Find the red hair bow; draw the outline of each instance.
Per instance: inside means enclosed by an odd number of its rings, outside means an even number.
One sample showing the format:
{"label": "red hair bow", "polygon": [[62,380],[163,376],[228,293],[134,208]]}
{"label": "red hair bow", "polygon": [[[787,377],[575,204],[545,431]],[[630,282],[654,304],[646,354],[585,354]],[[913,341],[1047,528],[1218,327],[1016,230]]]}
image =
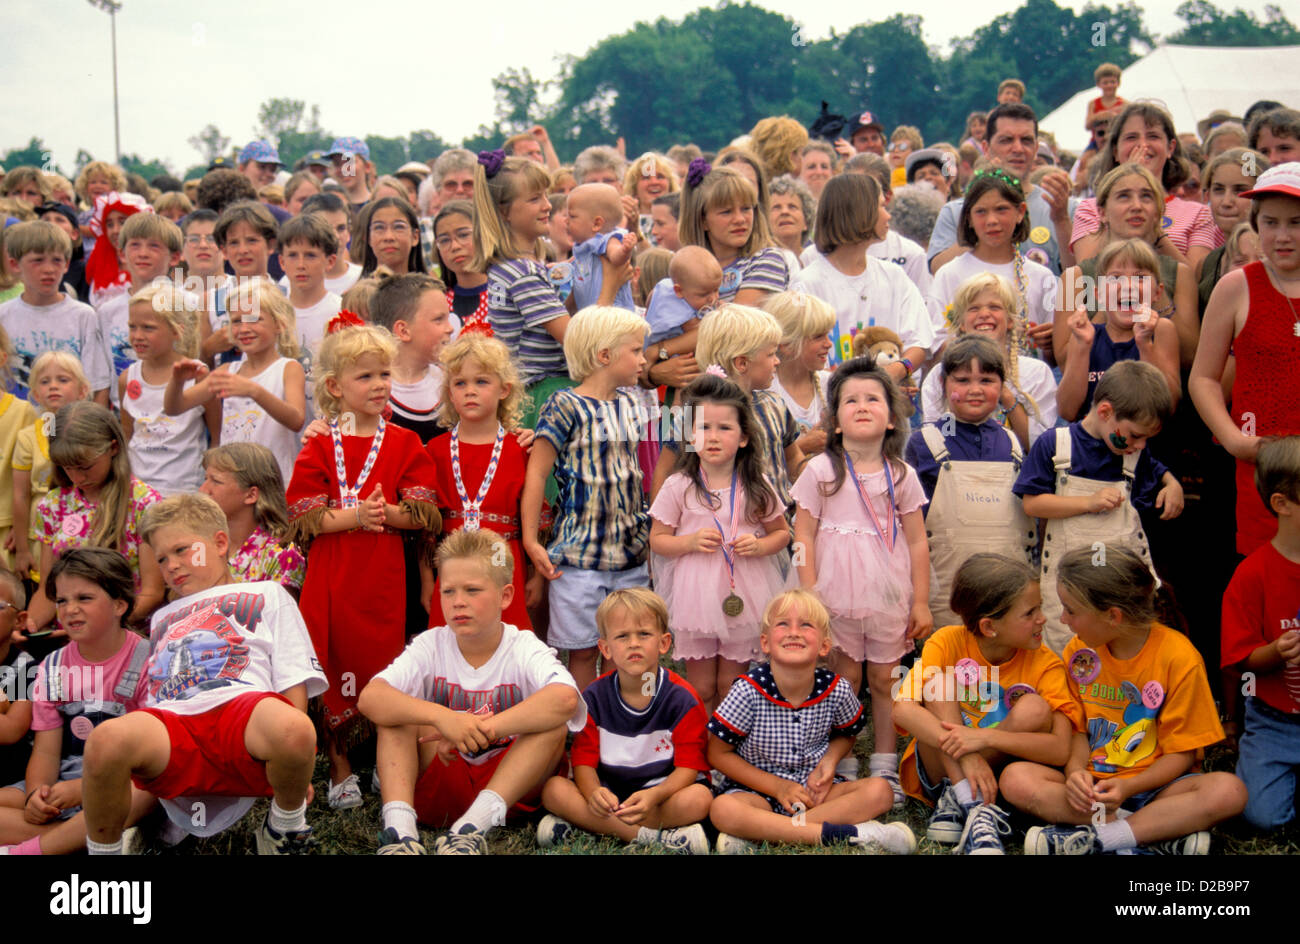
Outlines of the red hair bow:
{"label": "red hair bow", "polygon": [[332,334],[349,327],[360,326],[365,326],[366,322],[356,314],[346,309],[341,309],[337,316],[330,320],[327,325],[326,334]]}

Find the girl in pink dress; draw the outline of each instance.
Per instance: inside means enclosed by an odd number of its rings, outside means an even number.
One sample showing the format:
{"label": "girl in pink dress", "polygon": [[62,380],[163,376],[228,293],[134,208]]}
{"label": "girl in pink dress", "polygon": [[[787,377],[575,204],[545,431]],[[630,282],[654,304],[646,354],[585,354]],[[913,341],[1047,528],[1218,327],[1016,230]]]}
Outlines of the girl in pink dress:
{"label": "girl in pink dress", "polygon": [[762,476],[762,458],[755,448],[762,435],[744,390],[724,377],[720,368],[712,368],[685,388],[685,414],[693,418],[693,448],[681,450],[675,471],[665,482],[651,508],[652,525],[650,541],[655,588],[668,604],[677,657],[686,661],[686,677],[711,712],[752,660],[761,658],[759,639],[762,611],[769,600],[787,587],[781,560],[776,557],[790,539],[783,508],[771,483]]}
{"label": "girl in pink dress", "polygon": [[[820,595],[831,614],[832,652],[829,667],[844,676],[857,691],[862,679],[862,662],[866,661],[875,741],[870,761],[870,775],[884,777],[894,786],[896,806],[904,802],[897,775],[898,760],[892,718],[892,690],[902,654],[933,629],[928,603],[930,563],[922,509],[926,501],[917,473],[900,459],[909,433],[904,400],[891,378],[866,357],[844,362],[831,378],[823,421],[827,434],[826,451],[810,459],[791,492],[797,504],[794,534],[800,584]],[[857,760],[851,755],[842,762],[841,775],[857,777]]]}

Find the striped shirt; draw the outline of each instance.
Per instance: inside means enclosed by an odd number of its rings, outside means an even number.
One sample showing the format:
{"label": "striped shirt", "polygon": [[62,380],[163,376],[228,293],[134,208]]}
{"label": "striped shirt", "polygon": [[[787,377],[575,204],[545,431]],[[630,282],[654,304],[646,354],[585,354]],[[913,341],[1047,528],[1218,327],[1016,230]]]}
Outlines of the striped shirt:
{"label": "striped shirt", "polygon": [[582,692],[587,705],[587,724],[572,743],[572,764],[596,769],[601,782],[623,800],[636,791],[662,783],[678,766],[704,772],[710,770],[706,755],[708,715],[690,684],[670,670],[660,666],[651,702],[641,710],[631,708],[621,697],[617,671],[606,673]]}
{"label": "striped shirt", "polygon": [[568,314],[551,284],[545,265],[531,258],[519,258],[491,264],[488,270],[488,313],[495,337],[504,342],[519,365],[522,381],[528,386],[549,377],[567,376],[567,365],[561,344],[552,337],[545,326],[548,322]]}
{"label": "striped shirt", "polygon": [[568,388],[554,392],[542,407],[535,432],[537,438],[550,444],[558,454],[554,472],[558,493],[554,532],[547,552],[555,565],[602,571],[620,571],[640,564],[646,559],[649,525],[637,448],[647,421],[643,406],[633,395],[619,389],[613,400],[604,401],[581,395]]}
{"label": "striped shirt", "polygon": [[755,289],[772,292],[783,292],[789,284],[789,268],[782,253],[774,247],[768,247],[750,256],[739,259],[724,269],[722,282],[719,292],[719,303],[731,302],[741,289]]}
{"label": "striped shirt", "polygon": [[[1162,231],[1180,252],[1186,254],[1191,246],[1213,249],[1224,244],[1224,236],[1215,223],[1208,206],[1175,197],[1167,200],[1161,223]],[[1100,228],[1100,217],[1095,197],[1081,200],[1074,214],[1071,241],[1072,247],[1080,238],[1098,232]]]}

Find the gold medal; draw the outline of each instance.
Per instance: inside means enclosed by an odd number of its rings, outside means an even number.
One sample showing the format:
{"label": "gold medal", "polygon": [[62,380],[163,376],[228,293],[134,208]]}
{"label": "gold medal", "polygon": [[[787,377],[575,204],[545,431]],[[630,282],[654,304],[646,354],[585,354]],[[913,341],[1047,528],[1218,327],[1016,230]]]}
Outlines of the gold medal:
{"label": "gold medal", "polygon": [[724,614],[730,617],[734,617],[738,616],[743,612],[744,606],[743,600],[733,592],[727,596],[723,602],[722,607]]}

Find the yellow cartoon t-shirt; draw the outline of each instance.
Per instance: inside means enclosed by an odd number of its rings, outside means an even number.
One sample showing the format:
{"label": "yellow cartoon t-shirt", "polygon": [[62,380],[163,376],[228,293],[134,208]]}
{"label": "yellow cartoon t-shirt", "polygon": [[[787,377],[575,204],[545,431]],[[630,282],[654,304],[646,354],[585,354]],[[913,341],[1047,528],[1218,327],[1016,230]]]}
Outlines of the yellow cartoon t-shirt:
{"label": "yellow cartoon t-shirt", "polygon": [[1184,635],[1156,622],[1142,650],[1132,660],[1116,660],[1107,647],[1095,651],[1077,637],[1070,640],[1062,656],[1074,691],[1086,714],[1090,752],[1088,769],[1095,777],[1130,776],[1150,766],[1162,755],[1199,750],[1225,737],[1217,716],[1202,657]]}
{"label": "yellow cartoon t-shirt", "polygon": [[[898,689],[894,701],[930,701],[957,700],[963,722],[969,727],[993,727],[1002,722],[1019,696],[1032,692],[1042,697],[1053,711],[1062,712],[1070,721],[1074,731],[1086,732],[1084,710],[1073,694],[1064,663],[1047,647],[1019,651],[1007,662],[994,666],[983,657],[975,636],[963,626],[953,625],[938,630],[926,641],[922,654]],[[912,760],[916,750],[914,738],[906,749],[900,764],[900,776],[905,793],[924,799]]]}

